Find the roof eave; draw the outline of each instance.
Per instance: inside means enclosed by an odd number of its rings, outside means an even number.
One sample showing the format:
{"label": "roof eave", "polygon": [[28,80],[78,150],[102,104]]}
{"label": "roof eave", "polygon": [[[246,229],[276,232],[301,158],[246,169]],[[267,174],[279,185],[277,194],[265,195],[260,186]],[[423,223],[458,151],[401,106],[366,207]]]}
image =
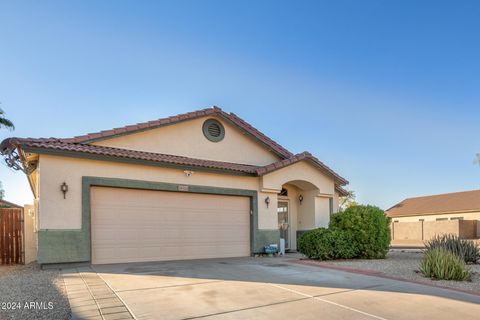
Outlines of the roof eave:
{"label": "roof eave", "polygon": [[159,161],[117,156],[97,154],[79,151],[73,151],[59,150],[47,148],[34,147],[26,145],[20,147],[26,152],[49,155],[94,160],[117,162],[135,164],[159,167],[173,168],[177,169],[216,173],[220,173],[232,175],[245,176],[256,176],[255,172],[247,172],[233,169],[205,167],[185,164],[176,164],[163,161]]}

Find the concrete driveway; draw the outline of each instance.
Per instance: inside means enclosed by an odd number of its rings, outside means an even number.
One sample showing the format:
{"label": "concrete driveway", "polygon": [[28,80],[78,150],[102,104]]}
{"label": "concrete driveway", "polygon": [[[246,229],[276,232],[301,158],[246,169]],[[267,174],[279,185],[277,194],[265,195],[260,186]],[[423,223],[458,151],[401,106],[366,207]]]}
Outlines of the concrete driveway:
{"label": "concrete driveway", "polygon": [[95,265],[94,269],[123,301],[137,320],[152,319],[338,319],[477,319],[480,312],[480,297],[448,290],[393,280],[332,270],[297,264],[295,258],[233,258],[206,260],[108,265]]}

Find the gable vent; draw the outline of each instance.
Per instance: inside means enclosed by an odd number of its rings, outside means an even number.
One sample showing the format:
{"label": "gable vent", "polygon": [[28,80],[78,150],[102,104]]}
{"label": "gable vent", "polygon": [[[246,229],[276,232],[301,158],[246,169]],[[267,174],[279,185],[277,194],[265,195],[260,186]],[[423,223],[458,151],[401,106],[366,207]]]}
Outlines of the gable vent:
{"label": "gable vent", "polygon": [[218,121],[214,119],[209,119],[204,122],[202,129],[204,134],[207,139],[213,142],[217,142],[221,141],[224,137],[225,133],[225,130],[222,124]]}
{"label": "gable vent", "polygon": [[208,127],[207,129],[210,135],[214,137],[219,137],[221,134],[221,129],[219,125],[215,123],[211,123]]}

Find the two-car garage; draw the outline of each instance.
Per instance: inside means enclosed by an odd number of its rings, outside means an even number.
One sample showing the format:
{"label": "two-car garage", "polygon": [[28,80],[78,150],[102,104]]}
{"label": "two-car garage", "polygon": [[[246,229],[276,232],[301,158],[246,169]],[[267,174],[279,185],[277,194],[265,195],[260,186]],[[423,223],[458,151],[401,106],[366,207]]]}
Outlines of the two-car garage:
{"label": "two-car garage", "polygon": [[198,193],[161,191],[93,186],[91,190],[91,225],[92,263],[98,264],[132,262],[211,258],[249,256],[251,251],[250,246],[250,197]]}

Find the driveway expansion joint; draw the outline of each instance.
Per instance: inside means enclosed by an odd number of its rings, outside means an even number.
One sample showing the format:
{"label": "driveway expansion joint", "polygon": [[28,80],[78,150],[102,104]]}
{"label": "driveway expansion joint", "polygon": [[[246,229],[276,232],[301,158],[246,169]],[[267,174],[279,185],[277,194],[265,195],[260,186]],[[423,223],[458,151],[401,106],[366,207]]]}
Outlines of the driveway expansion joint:
{"label": "driveway expansion joint", "polygon": [[192,286],[208,284],[213,283],[225,282],[222,280],[213,280],[211,281],[199,282],[182,284],[178,285],[174,285],[160,286],[143,288],[133,289],[116,290],[116,292],[125,292],[138,291],[153,290],[160,289],[171,288],[187,286]]}

